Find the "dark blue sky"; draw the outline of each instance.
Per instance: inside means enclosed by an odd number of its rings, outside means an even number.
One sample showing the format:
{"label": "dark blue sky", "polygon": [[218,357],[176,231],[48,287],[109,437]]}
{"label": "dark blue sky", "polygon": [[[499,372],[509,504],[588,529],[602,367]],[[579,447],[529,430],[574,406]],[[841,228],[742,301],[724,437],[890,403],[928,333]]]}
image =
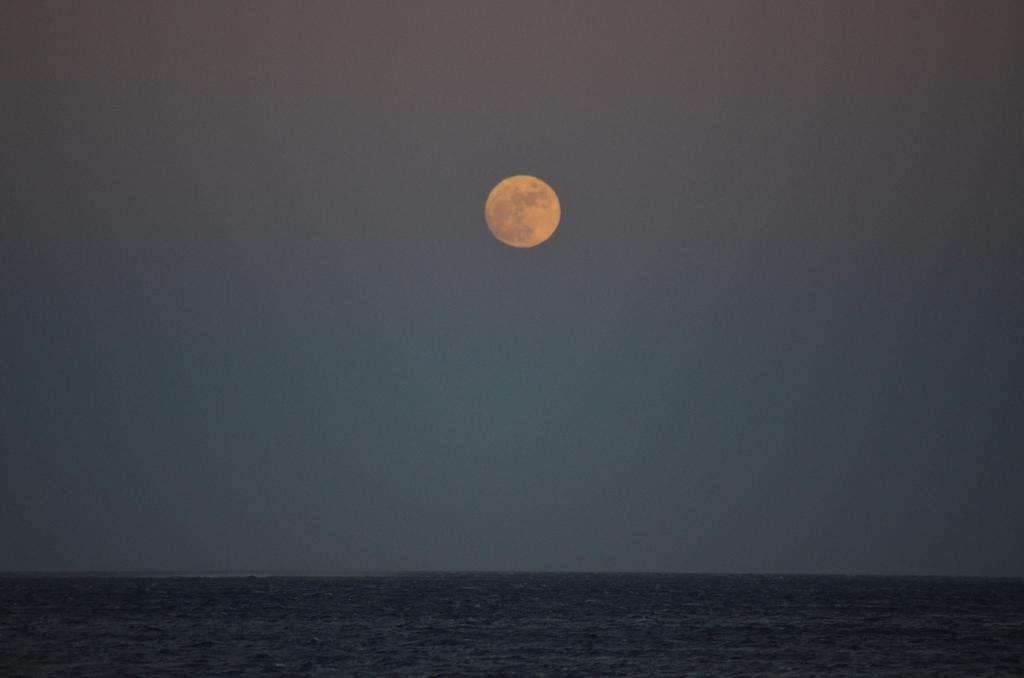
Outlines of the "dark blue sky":
{"label": "dark blue sky", "polygon": [[[1024,575],[1024,303],[1024,47],[1024,4],[996,2],[557,3],[5,3],[0,9],[0,544],[0,569],[543,569]],[[487,191],[503,177],[525,173],[543,177],[560,195],[563,223],[549,243],[525,252],[492,239],[482,217]]]}

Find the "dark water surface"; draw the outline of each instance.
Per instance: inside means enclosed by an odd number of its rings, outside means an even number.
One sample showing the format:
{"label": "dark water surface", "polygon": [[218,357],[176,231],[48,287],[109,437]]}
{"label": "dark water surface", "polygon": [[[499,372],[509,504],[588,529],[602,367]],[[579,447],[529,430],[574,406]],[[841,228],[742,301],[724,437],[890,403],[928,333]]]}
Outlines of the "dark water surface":
{"label": "dark water surface", "polygon": [[1024,579],[605,574],[424,574],[356,577],[0,577],[0,676],[194,675],[617,675],[1024,676]]}

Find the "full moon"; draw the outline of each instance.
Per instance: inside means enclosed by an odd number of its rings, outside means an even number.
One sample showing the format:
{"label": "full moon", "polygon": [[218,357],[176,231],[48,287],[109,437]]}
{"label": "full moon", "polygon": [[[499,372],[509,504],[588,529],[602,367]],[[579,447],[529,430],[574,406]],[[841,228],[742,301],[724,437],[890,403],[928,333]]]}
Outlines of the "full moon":
{"label": "full moon", "polygon": [[541,179],[526,175],[519,175],[505,178],[490,191],[485,206],[485,218],[489,228],[494,237],[509,246],[520,248],[532,248],[548,240],[559,225],[561,211],[559,199],[553,189]]}

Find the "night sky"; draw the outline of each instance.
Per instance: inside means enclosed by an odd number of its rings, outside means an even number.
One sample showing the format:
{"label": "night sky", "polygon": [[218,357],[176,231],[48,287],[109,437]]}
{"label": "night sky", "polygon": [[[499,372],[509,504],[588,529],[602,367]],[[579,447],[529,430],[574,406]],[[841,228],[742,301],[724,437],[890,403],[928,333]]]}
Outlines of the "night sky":
{"label": "night sky", "polygon": [[[591,570],[1024,575],[1024,3],[1018,2],[587,2],[109,2],[3,2],[0,16],[0,570]],[[492,186],[515,173],[537,175],[559,192],[563,221],[550,241],[530,251],[503,246],[487,231],[482,208]]]}

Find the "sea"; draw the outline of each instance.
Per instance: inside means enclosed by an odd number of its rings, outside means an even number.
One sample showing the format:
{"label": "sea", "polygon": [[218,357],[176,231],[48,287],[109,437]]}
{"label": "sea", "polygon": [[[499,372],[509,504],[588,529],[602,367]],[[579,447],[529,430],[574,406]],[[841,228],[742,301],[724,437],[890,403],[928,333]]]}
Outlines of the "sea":
{"label": "sea", "polygon": [[0,576],[0,676],[917,676],[1024,676],[1024,579],[911,577],[538,573],[412,573],[326,576]]}

